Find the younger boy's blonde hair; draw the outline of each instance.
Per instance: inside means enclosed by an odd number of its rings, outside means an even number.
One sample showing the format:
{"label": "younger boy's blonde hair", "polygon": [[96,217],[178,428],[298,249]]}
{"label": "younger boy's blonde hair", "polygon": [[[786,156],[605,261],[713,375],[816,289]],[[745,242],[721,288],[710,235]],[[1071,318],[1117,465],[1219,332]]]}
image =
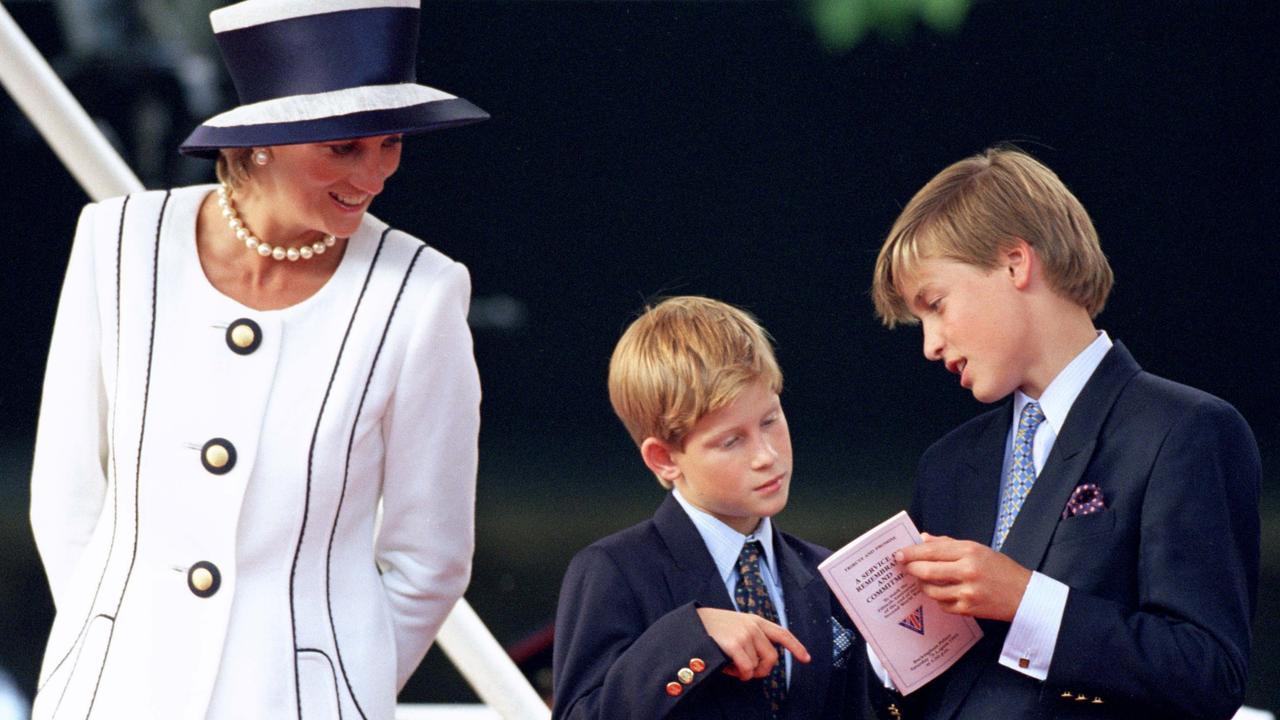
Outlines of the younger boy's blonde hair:
{"label": "younger boy's blonde hair", "polygon": [[881,249],[876,264],[871,292],[878,316],[891,329],[896,323],[915,324],[917,320],[900,292],[900,282],[912,273],[920,259],[933,257],[950,259],[989,270],[997,266],[999,253],[1021,239],[1034,249],[1052,290],[1084,307],[1094,318],[1103,308],[1113,283],[1113,273],[1099,245],[1097,234],[1085,209],[1054,172],[1024,152],[1012,147],[995,147],[955,163],[941,171],[915,195],[899,215]]}
{"label": "younger boy's blonde hair", "polygon": [[[782,392],[782,375],[775,358],[769,336],[751,315],[726,303],[703,297],[677,295],[648,308],[625,330],[614,351],[609,366],[608,387],[612,407],[638,446],[651,436],[679,448],[694,425],[702,417],[732,403],[745,389],[761,379],[775,392]],[[669,489],[671,485],[660,478],[659,482]]]}

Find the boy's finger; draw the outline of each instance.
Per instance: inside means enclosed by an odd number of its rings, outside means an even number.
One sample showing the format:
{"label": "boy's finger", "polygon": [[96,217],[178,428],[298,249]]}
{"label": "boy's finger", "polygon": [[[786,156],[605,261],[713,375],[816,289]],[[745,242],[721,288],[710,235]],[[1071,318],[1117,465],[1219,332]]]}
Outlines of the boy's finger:
{"label": "boy's finger", "polygon": [[758,664],[758,657],[751,643],[744,643],[744,647],[731,654],[730,659],[733,663],[735,672],[733,674],[740,679],[744,680],[749,680],[753,678]]}
{"label": "boy's finger", "polygon": [[754,678],[763,678],[769,675],[772,669],[780,660],[779,655],[773,644],[763,634],[755,636],[756,646],[757,664],[754,670]]}
{"label": "boy's finger", "polygon": [[795,658],[805,663],[810,662],[810,655],[802,643],[788,630],[773,623],[764,623],[763,627],[765,636],[774,644],[781,645],[792,653]]}
{"label": "boy's finger", "polygon": [[924,560],[932,560],[937,561],[958,559],[960,555],[960,544],[952,539],[936,537],[929,542],[911,545],[901,548],[894,553],[895,560],[900,564]]}
{"label": "boy's finger", "polygon": [[961,580],[956,574],[955,563],[947,561],[937,561],[919,560],[906,563],[903,568],[909,574],[926,583],[940,585],[953,584]]}

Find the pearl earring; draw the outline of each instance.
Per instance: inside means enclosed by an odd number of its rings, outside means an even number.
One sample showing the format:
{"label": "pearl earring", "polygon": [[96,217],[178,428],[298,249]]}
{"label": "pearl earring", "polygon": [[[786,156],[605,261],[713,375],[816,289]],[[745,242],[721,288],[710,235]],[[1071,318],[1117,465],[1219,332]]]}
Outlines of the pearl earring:
{"label": "pearl earring", "polygon": [[260,166],[265,166],[270,162],[271,156],[267,150],[259,150],[253,153],[253,159],[256,164]]}

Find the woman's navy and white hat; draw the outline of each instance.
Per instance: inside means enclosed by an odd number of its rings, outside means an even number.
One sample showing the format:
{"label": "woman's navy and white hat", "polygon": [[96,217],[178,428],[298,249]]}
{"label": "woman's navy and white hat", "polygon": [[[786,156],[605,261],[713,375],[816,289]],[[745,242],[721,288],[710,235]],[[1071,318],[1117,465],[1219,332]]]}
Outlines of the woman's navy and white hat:
{"label": "woman's navy and white hat", "polygon": [[211,12],[210,17],[216,38],[242,105],[213,117],[197,128],[179,148],[184,154],[213,159],[221,148],[295,144],[390,134],[422,132],[486,120],[490,115],[466,100],[416,82],[416,61],[419,27],[419,0],[247,0]]}

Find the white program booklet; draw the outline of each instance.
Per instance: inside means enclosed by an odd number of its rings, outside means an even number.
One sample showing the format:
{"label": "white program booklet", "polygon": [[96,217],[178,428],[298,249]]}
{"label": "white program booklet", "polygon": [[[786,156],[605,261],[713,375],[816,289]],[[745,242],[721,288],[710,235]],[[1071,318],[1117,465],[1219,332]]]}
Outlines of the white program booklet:
{"label": "white program booklet", "polygon": [[906,695],[922,687],[947,669],[982,637],[982,632],[974,618],[945,613],[937,602],[925,595],[918,581],[907,573],[893,560],[893,553],[903,547],[922,542],[922,537],[904,510],[841,548],[820,564],[819,569],[827,583],[883,665],[899,692]]}

